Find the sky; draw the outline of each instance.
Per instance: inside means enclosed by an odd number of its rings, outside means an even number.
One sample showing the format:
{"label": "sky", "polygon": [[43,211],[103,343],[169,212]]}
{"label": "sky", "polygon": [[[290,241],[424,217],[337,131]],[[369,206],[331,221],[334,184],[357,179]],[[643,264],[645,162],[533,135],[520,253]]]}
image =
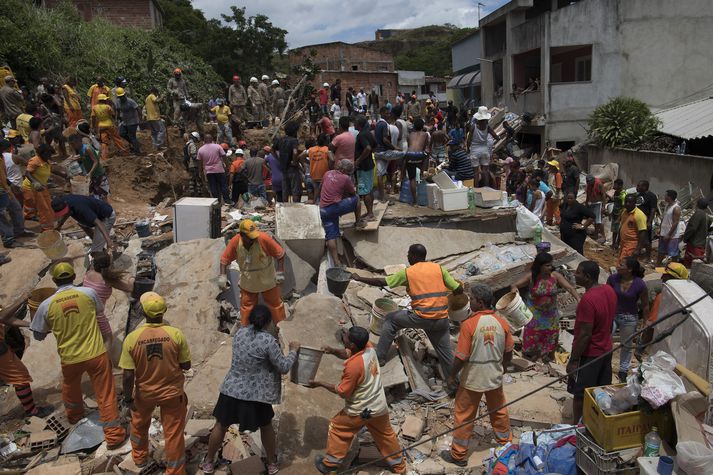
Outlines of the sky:
{"label": "sky", "polygon": [[[262,0],[258,1],[230,0],[193,0],[194,7],[200,9],[208,18],[219,18],[221,13],[227,13],[231,5],[245,6],[248,16],[263,14],[270,18],[273,24],[288,31],[287,41],[290,48],[335,41],[354,42],[374,39],[374,34],[377,29],[402,28],[410,28],[434,24],[450,23],[462,27],[476,27],[478,22],[478,0],[448,0],[437,2],[422,0],[384,0],[373,2],[326,0]],[[509,0],[481,0],[481,18],[508,2]]]}

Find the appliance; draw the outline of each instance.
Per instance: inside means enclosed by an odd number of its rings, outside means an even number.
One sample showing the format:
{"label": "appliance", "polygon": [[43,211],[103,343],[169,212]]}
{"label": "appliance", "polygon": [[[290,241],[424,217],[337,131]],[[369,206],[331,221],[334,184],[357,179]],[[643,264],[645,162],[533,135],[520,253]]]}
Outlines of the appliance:
{"label": "appliance", "polygon": [[174,203],[174,225],[173,230],[174,242],[179,242],[205,238],[219,238],[221,234],[221,209],[219,200],[212,198],[206,198],[184,197]]}

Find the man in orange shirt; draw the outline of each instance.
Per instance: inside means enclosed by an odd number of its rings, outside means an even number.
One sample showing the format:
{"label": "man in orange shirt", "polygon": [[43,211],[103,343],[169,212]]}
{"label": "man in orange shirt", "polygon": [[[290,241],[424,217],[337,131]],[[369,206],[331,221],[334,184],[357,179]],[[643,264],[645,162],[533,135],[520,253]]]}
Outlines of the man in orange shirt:
{"label": "man in orange shirt", "polygon": [[[240,305],[241,323],[244,327],[248,325],[248,318],[253,308],[257,304],[259,294],[262,294],[265,303],[271,311],[274,324],[278,323],[286,318],[284,306],[281,296],[280,284],[284,281],[284,250],[272,237],[258,230],[256,225],[252,220],[246,219],[240,222],[239,233],[228,244],[221,257],[221,277],[220,286],[227,287],[227,273],[228,267],[233,260],[237,261],[240,269],[240,281],[241,301]],[[273,260],[277,258],[277,273]]]}
{"label": "man in orange shirt", "polygon": [[245,166],[244,151],[239,147],[234,153],[234,158],[229,169],[229,186],[231,186],[231,198],[235,203],[236,208],[240,207],[241,200],[243,195],[248,192],[248,175]]}
{"label": "man in orange shirt", "polygon": [[636,206],[636,195],[627,195],[624,202],[624,208],[621,213],[619,235],[619,248],[618,263],[622,264],[627,257],[631,256],[638,257],[646,247],[650,246],[646,215]]}
{"label": "man in orange shirt", "polygon": [[[689,276],[688,270],[682,263],[672,262],[663,267],[659,267],[655,268],[657,273],[662,274],[661,279],[663,285],[670,280],[688,280]],[[661,291],[656,296],[652,302],[646,324],[650,326],[657,321],[663,292]],[[641,338],[641,344],[649,343],[653,339],[654,333],[654,327],[650,327],[643,331]]]}
{"label": "man in orange shirt", "polygon": [[14,304],[0,311],[0,380],[13,386],[17,396],[20,401],[27,416],[46,417],[51,414],[54,409],[50,406],[35,406],[31,385],[32,379],[26,367],[10,346],[5,343],[5,326],[24,327],[29,327],[29,323],[14,317],[29,297],[29,293],[26,293]]}
{"label": "man in orange shirt", "polygon": [[346,457],[353,439],[365,425],[372,436],[377,447],[394,473],[405,473],[406,466],[399,442],[390,423],[388,407],[381,380],[378,360],[373,347],[369,342],[369,332],[364,328],[355,326],[342,333],[342,342],[345,348],[339,349],[324,347],[324,352],[345,360],[342,378],[339,384],[330,384],[318,381],[311,381],[311,387],[321,387],[345,399],[345,407],[331,419],[329,426],[326,455],[315,457],[315,466],[323,474],[336,472]]}
{"label": "man in orange shirt", "polygon": [[140,302],[147,322],[129,334],[124,341],[119,366],[124,370],[123,379],[123,404],[131,407],[131,427],[130,434],[133,461],[140,468],[148,463],[149,449],[148,433],[153,411],[158,405],[161,409],[161,420],[165,441],[166,475],[185,475],[185,449],[184,430],[187,407],[187,398],[183,388],[184,384],[183,372],[191,369],[191,355],[184,335],[179,329],[169,326],[163,322],[163,316],[167,309],[165,300],[155,292],[148,292],[141,295]]}
{"label": "man in orange shirt", "polygon": [[110,89],[105,85],[105,81],[103,77],[99,76],[96,81],[89,89],[86,96],[90,98],[90,111],[100,100],[98,95],[107,95],[110,93]]}
{"label": "man in orange shirt", "polygon": [[493,295],[489,286],[482,284],[473,284],[470,289],[470,308],[474,313],[461,325],[453,368],[448,377],[447,382],[449,388],[456,388],[459,372],[461,380],[456,395],[454,407],[454,424],[458,428],[454,431],[451,450],[440,452],[441,459],[462,467],[467,465],[469,441],[473,431],[473,420],[478,414],[480,402],[484,394],[496,440],[500,444],[504,444],[512,440],[511,427],[507,408],[502,408],[506,401],[502,385],[503,374],[512,357],[514,344],[508,323],[492,310]]}

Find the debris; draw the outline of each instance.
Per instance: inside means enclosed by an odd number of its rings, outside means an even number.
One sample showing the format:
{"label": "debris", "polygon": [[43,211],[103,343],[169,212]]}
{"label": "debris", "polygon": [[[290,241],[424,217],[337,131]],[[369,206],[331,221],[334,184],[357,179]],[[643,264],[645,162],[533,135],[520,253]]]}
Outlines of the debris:
{"label": "debris", "polygon": [[71,427],[68,421],[64,409],[56,411],[46,419],[46,427],[47,427],[56,433],[58,440],[62,440],[68,433]]}
{"label": "debris", "polygon": [[207,437],[215,424],[215,421],[212,419],[192,419],[187,422],[184,431],[185,433],[191,436],[199,437]]}
{"label": "debris", "polygon": [[61,453],[70,453],[99,446],[104,440],[104,433],[99,418],[99,412],[92,412],[78,422],[71,430],[68,434],[62,445]]}
{"label": "debris", "polygon": [[526,371],[534,366],[534,363],[525,359],[521,358],[513,358],[511,362],[511,364],[515,369],[515,371],[519,372]]}
{"label": "debris", "polygon": [[23,426],[22,430],[26,432],[31,433],[38,432],[44,430],[47,426],[47,419],[41,418],[34,416],[30,416],[28,423]]}
{"label": "debris", "polygon": [[29,443],[29,447],[31,451],[33,451],[50,448],[57,444],[57,436],[55,432],[51,430],[43,430],[39,432],[35,432],[30,434]]}
{"label": "debris", "polygon": [[229,430],[225,443],[222,449],[222,456],[226,459],[235,462],[249,457],[249,454],[246,449],[242,439],[239,433]]}
{"label": "debris", "polygon": [[77,456],[64,456],[52,462],[39,465],[27,472],[27,475],[43,475],[47,474],[58,475],[77,475],[82,473],[82,468],[79,460]]}
{"label": "debris", "polygon": [[407,440],[414,441],[419,440],[425,426],[425,422],[423,418],[415,415],[408,415],[405,420],[401,426],[401,434],[403,438]]}
{"label": "debris", "polygon": [[425,377],[421,373],[421,365],[417,363],[414,357],[409,338],[403,333],[396,339],[399,351],[403,362],[405,371],[408,377],[410,386],[413,391],[419,389],[430,392],[430,388]]}
{"label": "debris", "polygon": [[245,459],[234,462],[230,465],[230,470],[233,475],[261,475],[265,470],[265,466],[260,456],[254,455]]}
{"label": "debris", "polygon": [[114,467],[115,473],[118,469],[119,474],[123,473],[127,473],[133,475],[146,475],[150,474],[159,469],[158,465],[153,459],[149,459],[147,463],[144,467],[137,467],[133,460],[132,455],[129,453],[119,465]]}

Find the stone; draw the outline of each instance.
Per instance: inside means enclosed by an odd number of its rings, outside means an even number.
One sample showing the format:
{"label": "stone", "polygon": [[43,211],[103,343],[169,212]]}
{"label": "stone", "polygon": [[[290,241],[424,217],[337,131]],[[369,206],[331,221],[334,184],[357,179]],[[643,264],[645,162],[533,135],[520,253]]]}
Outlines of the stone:
{"label": "stone", "polygon": [[187,435],[191,436],[200,437],[207,437],[215,424],[215,419],[190,419],[186,424],[184,431]]}
{"label": "stone", "polygon": [[380,370],[382,385],[385,389],[409,383],[408,382],[408,378],[405,372],[404,367],[399,357],[393,357],[387,361],[387,362]]}
{"label": "stone", "polygon": [[281,290],[283,299],[287,299],[293,292],[301,293],[308,287],[317,271],[307,262],[292,250],[289,245],[284,245],[285,255],[284,270],[285,280],[281,286]]}
{"label": "stone", "polygon": [[385,296],[384,292],[380,288],[367,285],[363,288],[357,292],[357,296],[367,305],[370,310],[373,306],[375,301],[380,298],[384,298]]}
{"label": "stone", "polygon": [[319,268],[320,261],[325,251],[325,233],[321,221],[319,207],[315,205],[311,205],[300,203],[278,203],[275,209],[275,221],[276,237],[282,241],[288,246],[299,256],[310,264],[315,269]]}
{"label": "stone", "polygon": [[[447,464],[444,462],[429,458],[414,467],[416,471],[419,475],[440,475],[448,473],[453,473],[449,467],[457,467],[451,464]],[[446,469],[446,464],[449,468],[447,473]]]}
{"label": "stone", "polygon": [[529,369],[534,366],[534,363],[523,358],[513,358],[510,364],[514,367],[517,372],[525,371]]}
{"label": "stone", "polygon": [[230,465],[230,470],[233,475],[261,475],[265,470],[265,466],[260,457],[260,456],[255,455],[245,459],[234,462]]}
{"label": "stone", "polygon": [[401,426],[401,435],[405,440],[415,441],[420,439],[422,433],[425,426],[425,422],[423,418],[419,416],[413,415],[408,415],[404,421]]}
{"label": "stone", "polygon": [[380,270],[390,265],[407,265],[407,252],[410,245],[420,243],[426,247],[428,260],[432,261],[456,254],[463,254],[477,250],[488,244],[500,244],[512,242],[516,239],[514,233],[477,233],[470,231],[454,229],[442,229],[406,234],[403,227],[381,225],[378,230],[369,234],[365,234],[353,229],[344,230],[344,237],[352,244],[356,256],[370,268]]}
{"label": "stone", "polygon": [[188,399],[194,407],[208,411],[212,410],[218,398],[219,388],[223,381],[226,374],[230,368],[232,355],[232,339],[227,338],[219,344],[212,355],[208,357],[198,371],[196,371],[193,378],[186,384],[185,389]]}
{"label": "stone", "polygon": [[44,430],[47,425],[47,421],[45,419],[34,416],[31,416],[28,421],[22,429],[23,431],[31,433],[38,432]]}
{"label": "stone", "polygon": [[425,435],[421,437],[419,444],[415,449],[427,456],[431,456],[430,455],[433,449],[434,443],[433,439],[429,435]]}

